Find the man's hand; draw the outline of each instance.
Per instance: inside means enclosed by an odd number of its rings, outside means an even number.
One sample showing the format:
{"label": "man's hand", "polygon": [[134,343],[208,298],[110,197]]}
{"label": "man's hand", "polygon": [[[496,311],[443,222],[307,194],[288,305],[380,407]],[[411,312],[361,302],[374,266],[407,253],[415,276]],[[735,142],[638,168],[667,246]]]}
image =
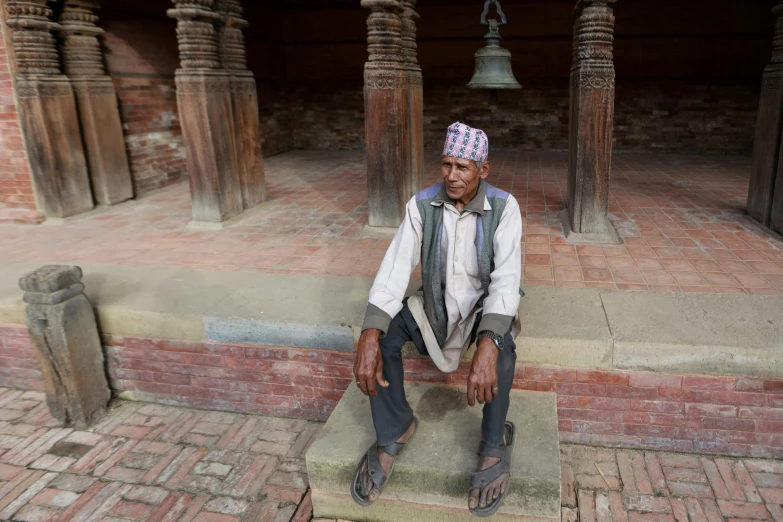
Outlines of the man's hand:
{"label": "man's hand", "polygon": [[491,403],[492,399],[498,394],[497,383],[498,383],[497,370],[497,366],[498,350],[494,343],[491,339],[484,337],[479,340],[478,346],[474,356],[468,380],[467,399],[470,406],[474,406],[477,399],[480,404]]}
{"label": "man's hand", "polygon": [[354,365],[354,374],[358,386],[364,394],[373,397],[377,396],[376,383],[382,387],[389,387],[388,382],[384,379],[383,372],[383,365],[380,348],[379,339],[381,334],[381,330],[375,329],[369,329],[362,332],[356,349]]}

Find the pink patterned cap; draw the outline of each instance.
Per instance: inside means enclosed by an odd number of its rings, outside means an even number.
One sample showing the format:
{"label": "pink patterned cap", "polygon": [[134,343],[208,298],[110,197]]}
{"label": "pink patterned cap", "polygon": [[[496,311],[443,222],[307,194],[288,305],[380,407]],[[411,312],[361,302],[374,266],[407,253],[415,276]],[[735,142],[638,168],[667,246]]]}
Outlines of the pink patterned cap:
{"label": "pink patterned cap", "polygon": [[485,162],[488,157],[488,138],[484,131],[472,128],[460,122],[457,122],[448,127],[447,136],[443,152],[443,156],[448,156],[461,158],[476,161]]}

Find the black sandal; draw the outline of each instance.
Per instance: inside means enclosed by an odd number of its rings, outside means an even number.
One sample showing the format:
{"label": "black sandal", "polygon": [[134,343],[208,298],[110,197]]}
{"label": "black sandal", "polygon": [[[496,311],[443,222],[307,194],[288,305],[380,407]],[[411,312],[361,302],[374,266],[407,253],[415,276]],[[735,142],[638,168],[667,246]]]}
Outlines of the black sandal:
{"label": "black sandal", "polygon": [[482,489],[505,473],[509,475],[509,481],[505,489],[498,497],[484,507],[468,508],[472,514],[479,517],[488,517],[494,515],[501,505],[511,486],[511,472],[512,460],[516,439],[515,425],[508,420],[505,424],[506,431],[505,436],[506,445],[495,448],[486,446],[485,442],[481,441],[478,452],[479,456],[499,458],[499,462],[489,468],[479,472],[472,472],[470,480],[470,486],[468,494],[470,502],[470,492],[474,489]]}
{"label": "black sandal", "polygon": [[[365,507],[369,506],[374,502],[369,500],[370,497],[374,491],[378,491],[378,497],[382,493],[393,471],[396,460],[393,462],[388,474],[385,473],[378,459],[378,449],[394,457],[398,457],[415,434],[418,427],[418,419],[414,417],[413,422],[415,426],[413,432],[406,443],[394,442],[385,446],[379,446],[377,441],[369,448],[357,466],[351,485],[351,494],[354,500],[360,505]],[[365,459],[368,463],[368,472],[373,483],[373,487],[364,498],[360,493],[360,488],[361,472]]]}

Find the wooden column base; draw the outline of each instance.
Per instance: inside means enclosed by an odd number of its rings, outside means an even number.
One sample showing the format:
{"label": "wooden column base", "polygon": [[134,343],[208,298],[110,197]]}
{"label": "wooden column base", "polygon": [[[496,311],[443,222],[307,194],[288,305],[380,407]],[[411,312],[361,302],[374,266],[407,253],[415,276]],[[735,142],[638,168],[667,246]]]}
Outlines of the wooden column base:
{"label": "wooden column base", "polygon": [[621,239],[608,218],[608,204],[611,164],[614,103],[613,75],[609,76],[607,70],[602,77],[590,71],[577,70],[572,73],[570,150],[567,210],[563,214],[563,222],[567,240],[576,242],[622,243]]}
{"label": "wooden column base", "polygon": [[369,199],[369,225],[375,227],[398,227],[404,218],[406,201],[412,197],[410,175],[410,158],[408,154],[410,148],[407,71],[401,69],[385,71],[365,71],[365,113],[367,168]]}
{"label": "wooden column base", "polygon": [[188,71],[186,75],[178,72],[176,79],[178,105],[184,139],[186,147],[191,193],[193,218],[195,222],[222,222],[242,212],[244,208],[240,178],[235,134],[236,124],[234,118],[229,76],[224,73],[201,73]]}
{"label": "wooden column base", "polygon": [[109,76],[102,78],[78,79],[71,80],[75,93],[88,162],[93,193],[96,203],[103,205],[111,205],[133,198],[133,188],[115,88]]}
{"label": "wooden column base", "polygon": [[244,210],[249,209],[265,201],[266,197],[264,167],[260,139],[260,131],[258,99],[256,83],[250,72],[243,76],[230,76],[232,101],[238,152],[239,174]]}
{"label": "wooden column base", "polygon": [[423,168],[424,146],[423,109],[423,98],[422,75],[421,71],[408,71],[408,98],[409,120],[408,124],[410,144],[407,152],[410,164],[407,180],[409,184],[407,192],[411,197],[423,189],[424,173]]}
{"label": "wooden column base", "polygon": [[594,223],[592,232],[575,232],[571,227],[571,219],[568,209],[564,209],[559,216],[563,227],[566,240],[572,243],[579,244],[595,243],[608,244],[623,244],[622,238],[619,235],[614,226],[608,218],[603,219],[600,223]]}
{"label": "wooden column base", "polygon": [[66,77],[59,76],[49,78],[19,79],[16,86],[20,119],[34,181],[37,200],[40,208],[47,217],[64,218],[89,211],[94,207],[74,96],[70,83]]}
{"label": "wooden column base", "polygon": [[753,160],[748,196],[747,209],[749,216],[765,226],[770,226],[775,179],[777,174],[781,139],[781,129],[783,125],[783,71],[764,72],[762,84],[754,145]]}

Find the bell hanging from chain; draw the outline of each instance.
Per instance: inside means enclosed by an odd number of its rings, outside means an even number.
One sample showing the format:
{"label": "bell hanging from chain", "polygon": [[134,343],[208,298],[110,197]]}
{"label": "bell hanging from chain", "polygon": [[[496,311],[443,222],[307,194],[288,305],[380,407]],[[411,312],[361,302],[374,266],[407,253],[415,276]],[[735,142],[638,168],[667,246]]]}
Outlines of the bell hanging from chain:
{"label": "bell hanging from chain", "polygon": [[[475,53],[475,72],[467,87],[471,89],[518,89],[522,87],[515,78],[511,66],[511,52],[499,45],[501,38],[499,34],[499,26],[508,23],[498,0],[487,0],[484,5],[484,9],[481,16],[481,24],[489,26],[489,31],[484,37],[486,45]],[[490,4],[495,4],[501,20],[500,24],[496,19],[487,20]]]}

